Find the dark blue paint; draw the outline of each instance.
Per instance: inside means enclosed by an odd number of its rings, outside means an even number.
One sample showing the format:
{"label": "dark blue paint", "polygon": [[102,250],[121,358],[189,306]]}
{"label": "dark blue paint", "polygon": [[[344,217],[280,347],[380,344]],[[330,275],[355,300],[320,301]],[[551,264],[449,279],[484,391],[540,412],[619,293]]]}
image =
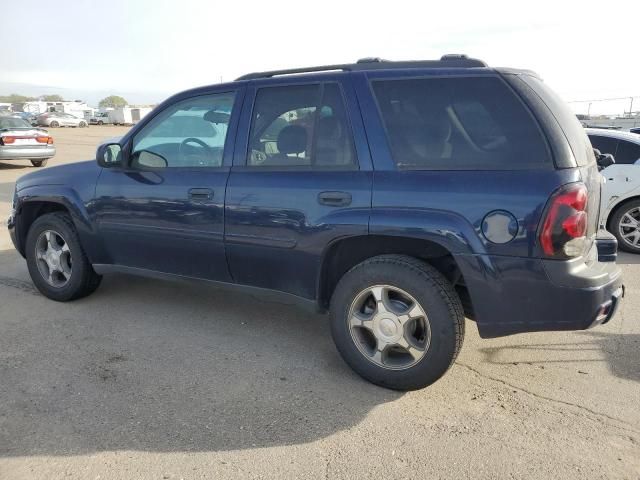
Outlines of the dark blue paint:
{"label": "dark blue paint", "polygon": [[[495,70],[478,68],[469,71],[454,69],[328,73],[245,81],[190,90],[169,98],[119,141],[126,153],[133,137],[163,108],[193,96],[232,91],[237,93],[221,168],[168,169],[144,172],[121,168],[100,169],[93,161],[49,168],[22,177],[17,183],[16,216],[8,223],[15,245],[23,255],[26,229],[21,226],[21,212],[32,202],[51,202],[65,207],[71,214],[91,263],[109,268],[159,272],[273,290],[319,303],[320,278],[329,247],[344,239],[372,235],[416,239],[443,247],[454,257],[468,288],[481,336],[497,336],[525,331],[587,328],[593,321],[597,306],[611,298],[621,282],[617,266],[595,263],[601,274],[594,285],[589,273],[593,263],[572,274],[574,266],[541,260],[536,232],[549,196],[563,184],[583,180],[591,190],[598,188],[595,167],[576,168],[571,150],[548,120],[544,127],[553,149],[555,165],[573,165],[574,168],[543,168],[533,171],[397,171],[388,148],[385,132],[368,85],[371,78],[429,75],[497,75]],[[339,81],[344,94],[360,168],[346,171],[313,171],[302,169],[262,170],[245,167],[250,119],[257,87],[323,81]],[[513,240],[503,244],[492,243],[481,233],[483,218],[493,210],[507,210],[517,221]],[[350,204],[327,206],[318,201],[321,192],[344,192],[350,195]],[[211,199],[194,200],[187,194],[191,188],[208,188],[214,192]],[[539,122],[545,116],[543,103],[534,108]]]}

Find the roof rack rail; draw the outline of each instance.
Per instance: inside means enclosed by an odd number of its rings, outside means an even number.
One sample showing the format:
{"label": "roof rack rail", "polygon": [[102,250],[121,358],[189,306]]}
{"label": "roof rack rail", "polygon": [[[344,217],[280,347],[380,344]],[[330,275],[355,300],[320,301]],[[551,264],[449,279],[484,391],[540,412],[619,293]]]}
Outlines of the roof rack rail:
{"label": "roof rack rail", "polygon": [[359,59],[356,63],[350,64],[340,64],[310,67],[279,70],[249,73],[237,78],[236,81],[264,78],[270,78],[275,76],[286,75],[321,72],[340,71],[356,71],[385,69],[408,68],[464,68],[485,67],[489,66],[484,62],[467,56],[462,54],[448,54],[443,56],[438,60],[406,61],[390,61],[382,59],[378,57],[370,57]]}

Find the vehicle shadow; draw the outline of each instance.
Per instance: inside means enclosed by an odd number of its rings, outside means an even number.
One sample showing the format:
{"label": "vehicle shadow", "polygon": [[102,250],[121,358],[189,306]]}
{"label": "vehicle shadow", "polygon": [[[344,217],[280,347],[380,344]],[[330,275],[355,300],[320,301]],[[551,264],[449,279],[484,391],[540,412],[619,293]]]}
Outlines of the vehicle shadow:
{"label": "vehicle shadow", "polygon": [[589,330],[574,333],[584,341],[567,343],[547,344],[522,344],[499,347],[483,348],[479,350],[484,356],[484,362],[500,365],[519,363],[538,365],[558,363],[581,363],[606,362],[608,368],[616,376],[622,379],[640,382],[640,334],[623,334]]}
{"label": "vehicle shadow", "polygon": [[165,282],[120,275],[107,276],[94,296],[65,305],[47,300],[14,271],[15,281],[0,276],[0,396],[0,456],[51,455],[72,455],[114,450],[175,451],[216,451],[297,444],[315,441],[358,424],[374,406],[399,399],[402,394],[373,386],[358,377],[343,363],[331,341],[327,318],[287,305],[272,303],[242,294],[224,292],[203,284]]}
{"label": "vehicle shadow", "polygon": [[30,169],[35,169],[28,160],[21,160],[19,161],[5,161],[7,162],[0,161],[0,170],[7,170]]}

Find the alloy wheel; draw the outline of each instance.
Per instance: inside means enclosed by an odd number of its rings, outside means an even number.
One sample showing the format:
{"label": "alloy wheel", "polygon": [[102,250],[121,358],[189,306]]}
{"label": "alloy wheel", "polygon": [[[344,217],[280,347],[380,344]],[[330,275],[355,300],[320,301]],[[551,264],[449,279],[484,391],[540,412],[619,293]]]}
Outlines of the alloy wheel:
{"label": "alloy wheel", "polygon": [[35,249],[36,262],[40,273],[43,279],[50,285],[57,288],[63,288],[69,281],[72,274],[72,264],[71,253],[68,244],[61,234],[52,230],[46,230],[40,234],[36,242]]}
{"label": "alloy wheel", "polygon": [[622,215],[618,227],[620,236],[629,246],[636,248],[640,248],[640,206],[632,208]]}
{"label": "alloy wheel", "polygon": [[347,321],[352,338],[360,352],[371,362],[386,369],[399,370],[409,368],[422,360],[429,348],[431,337],[429,320],[423,308],[410,294],[399,288],[389,285],[375,285],[365,289],[358,294],[351,304]]}

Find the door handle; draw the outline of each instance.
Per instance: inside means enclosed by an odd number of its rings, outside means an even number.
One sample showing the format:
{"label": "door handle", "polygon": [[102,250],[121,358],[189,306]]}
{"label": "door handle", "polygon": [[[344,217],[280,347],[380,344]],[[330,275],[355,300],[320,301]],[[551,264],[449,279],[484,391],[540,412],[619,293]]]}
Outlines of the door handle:
{"label": "door handle", "polygon": [[318,194],[318,202],[323,205],[338,207],[339,206],[345,206],[350,205],[352,201],[352,197],[350,193],[346,192],[336,191],[326,191]]}
{"label": "door handle", "polygon": [[207,188],[191,188],[188,192],[190,200],[208,200],[213,199],[214,193],[211,189]]}

